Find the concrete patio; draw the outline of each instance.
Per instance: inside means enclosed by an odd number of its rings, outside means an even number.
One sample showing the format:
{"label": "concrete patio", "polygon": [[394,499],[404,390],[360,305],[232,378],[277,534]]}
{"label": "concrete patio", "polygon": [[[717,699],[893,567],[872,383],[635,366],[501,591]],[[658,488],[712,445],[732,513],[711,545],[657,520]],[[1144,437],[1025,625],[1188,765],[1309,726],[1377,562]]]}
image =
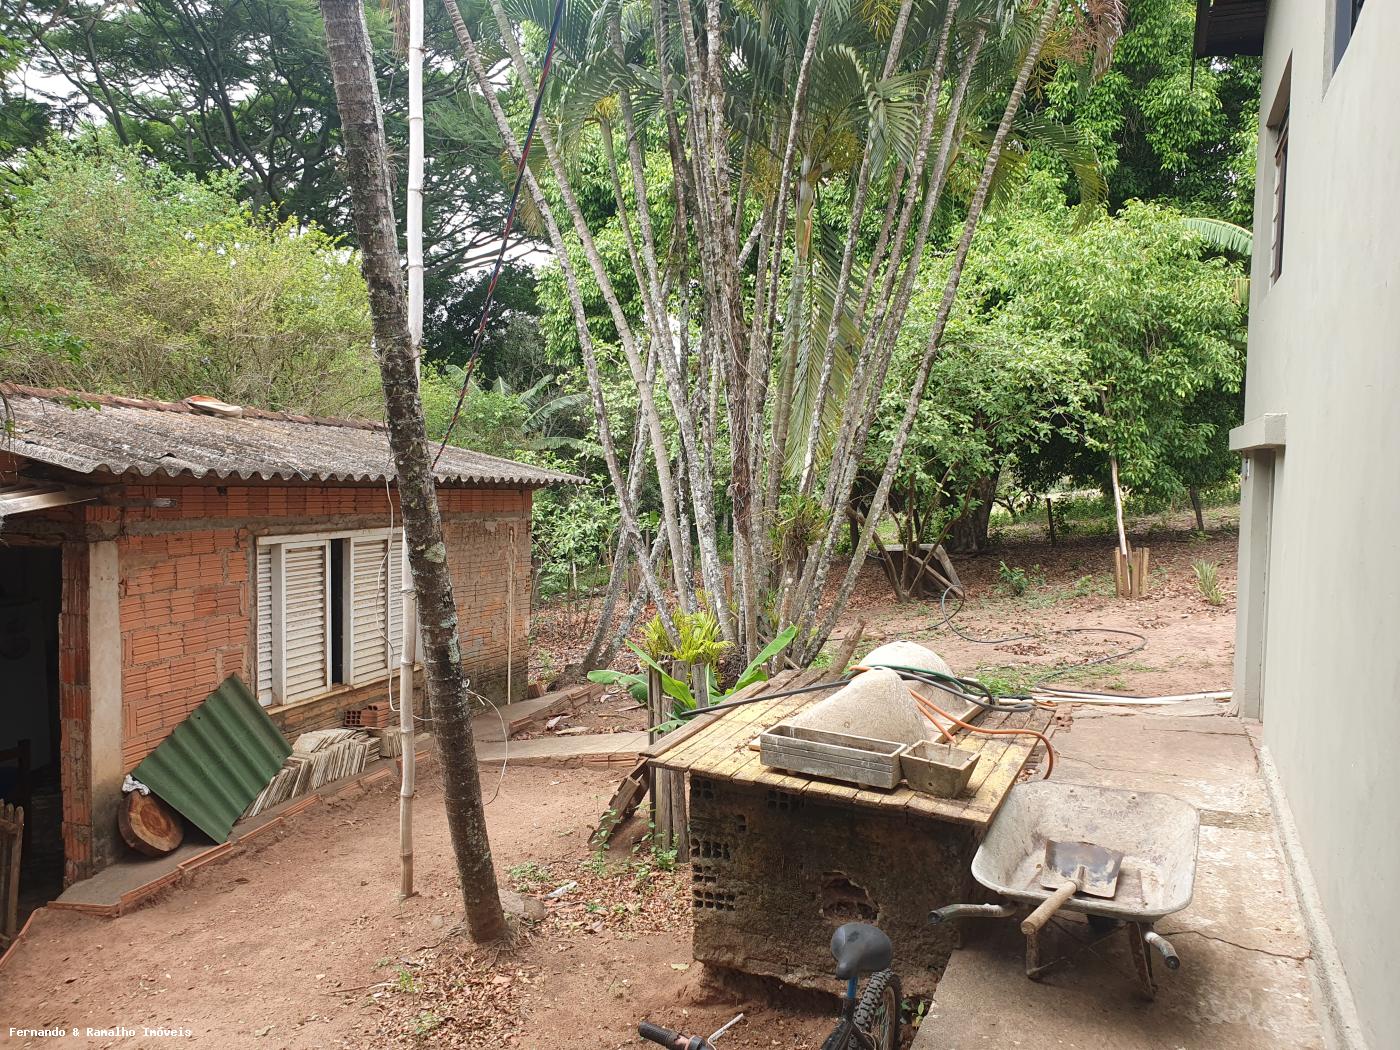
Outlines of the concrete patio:
{"label": "concrete patio", "polygon": [[[1024,941],[1014,920],[962,920],[964,947],[954,953],[913,1045],[914,1050],[976,1050],[1028,1046],[1114,1050],[1280,1050],[1319,1050],[1327,1045],[1315,1006],[1315,966],[1251,734],[1258,726],[1233,716],[1219,703],[1208,701],[1164,707],[1076,707],[1071,728],[1056,735],[1058,781],[1168,793],[1194,804],[1202,814],[1198,866],[1193,904],[1157,924],[1181,956],[1181,969],[1169,973],[1156,958],[1157,999],[1150,1003],[1140,994],[1126,939],[1121,934],[1072,955],[1036,982],[1024,976]],[[1071,933],[1089,939],[1088,926],[1070,915],[1044,939],[1043,959],[1052,959],[1076,947]]]}

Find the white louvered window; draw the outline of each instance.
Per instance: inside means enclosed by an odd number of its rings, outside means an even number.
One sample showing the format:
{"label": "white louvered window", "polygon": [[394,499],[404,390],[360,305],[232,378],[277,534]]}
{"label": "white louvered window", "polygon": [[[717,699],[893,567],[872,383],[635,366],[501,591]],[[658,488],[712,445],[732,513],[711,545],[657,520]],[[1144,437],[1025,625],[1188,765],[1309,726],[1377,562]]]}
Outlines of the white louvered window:
{"label": "white louvered window", "polygon": [[260,538],[257,551],[257,696],[264,706],[282,705],[321,695],[341,685],[357,685],[381,679],[396,666],[401,625],[401,532],[371,531]]}

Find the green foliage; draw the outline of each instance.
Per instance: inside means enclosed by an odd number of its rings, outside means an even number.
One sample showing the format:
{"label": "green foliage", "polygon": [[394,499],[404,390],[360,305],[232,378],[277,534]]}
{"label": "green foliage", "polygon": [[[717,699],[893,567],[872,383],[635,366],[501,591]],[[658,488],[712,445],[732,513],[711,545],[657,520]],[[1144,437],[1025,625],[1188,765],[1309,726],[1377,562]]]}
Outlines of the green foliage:
{"label": "green foliage", "polygon": [[526,861],[508,868],[506,872],[507,878],[512,888],[519,892],[528,893],[539,889],[552,879],[552,873],[546,865],[533,861]]}
{"label": "green foliage", "polygon": [[1060,120],[1072,120],[1097,151],[1109,183],[1111,207],[1115,210],[1134,198],[1174,205],[1190,213],[1218,216],[1248,226],[1252,215],[1260,72],[1260,59],[1246,56],[1193,62],[1193,39],[1197,6],[1194,0],[1135,0],[1127,6],[1128,19],[1125,33],[1114,49],[1113,63],[1102,78],[1089,82],[1073,68],[1062,69],[1047,88],[1046,111]]}
{"label": "green foliage", "polygon": [[260,407],[336,415],[360,415],[380,412],[377,368],[371,354],[366,290],[352,254],[320,230],[267,220],[238,201],[233,178],[183,176],[103,138],[34,151],[26,157],[10,208],[10,234],[0,251],[0,350],[5,378],[42,385],[174,399],[199,393]]}
{"label": "green foliage", "polygon": [[1024,595],[1028,589],[1044,585],[1045,579],[1038,564],[1028,569],[1008,566],[1005,561],[1000,561],[998,572],[999,584],[1006,593],[1018,597]]}
{"label": "green foliage", "polygon": [[[751,685],[768,679],[765,665],[790,645],[799,631],[794,624],[780,632],[739,675],[728,690],[720,690],[713,674],[713,664],[729,645],[717,639],[718,625],[714,624],[714,635],[705,619],[711,614],[700,612],[673,616],[682,639],[680,647],[672,646],[658,616],[644,629],[642,646],[628,642],[644,669],[650,667],[658,672],[664,694],[672,698],[676,714],[696,709],[697,703],[690,685],[670,675],[662,665],[662,660],[671,659],[705,667],[709,706],[718,704]],[[646,673],[632,674],[605,669],[588,672],[589,681],[622,685],[640,702],[645,702],[648,687]],[[711,660],[687,660],[681,656],[682,651],[700,656],[711,654]],[[672,721],[661,728],[664,733],[678,724]]]}
{"label": "green foliage", "polygon": [[1207,603],[1213,606],[1222,606],[1225,602],[1225,597],[1221,589],[1218,579],[1218,566],[1215,562],[1204,560],[1199,560],[1192,563],[1192,568],[1196,581],[1198,589]]}
{"label": "green foliage", "polygon": [[679,639],[673,651],[674,658],[686,664],[713,666],[732,645],[722,639],[720,626],[716,617],[705,608],[694,612],[674,614],[673,619]]}
{"label": "green foliage", "polygon": [[1208,256],[1207,247],[1171,209],[1135,201],[1079,230],[1072,214],[1040,180],[1032,180],[1013,207],[1005,207],[979,229],[949,333],[944,361],[963,365],[960,374],[936,374],[924,410],[928,420],[921,440],[932,463],[921,468],[955,493],[969,475],[1012,467],[1026,491],[1047,492],[1065,479],[1106,487],[1109,456],[1116,454],[1125,485],[1148,497],[1171,498],[1189,485],[1206,486],[1229,473],[1231,461],[1224,437],[1238,417],[1243,368],[1244,317],[1232,291],[1239,264]]}

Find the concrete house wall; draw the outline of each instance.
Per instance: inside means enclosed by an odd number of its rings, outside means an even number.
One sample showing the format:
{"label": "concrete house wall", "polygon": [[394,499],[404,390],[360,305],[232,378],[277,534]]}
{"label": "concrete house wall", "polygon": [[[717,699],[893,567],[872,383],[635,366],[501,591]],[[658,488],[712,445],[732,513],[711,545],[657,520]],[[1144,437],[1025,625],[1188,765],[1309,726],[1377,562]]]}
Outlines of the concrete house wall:
{"label": "concrete house wall", "polygon": [[[1349,20],[1350,0],[1274,0],[1269,6],[1263,67],[1245,424],[1232,434],[1232,445],[1244,454],[1236,686],[1241,713],[1262,718],[1264,736],[1368,1043],[1376,1048],[1396,1045],[1400,1006],[1392,986],[1400,919],[1388,902],[1400,891],[1400,756],[1400,439],[1400,145],[1400,4],[1369,1],[1339,62],[1338,11]],[[1282,274],[1270,279],[1276,126],[1286,104],[1290,118]]]}

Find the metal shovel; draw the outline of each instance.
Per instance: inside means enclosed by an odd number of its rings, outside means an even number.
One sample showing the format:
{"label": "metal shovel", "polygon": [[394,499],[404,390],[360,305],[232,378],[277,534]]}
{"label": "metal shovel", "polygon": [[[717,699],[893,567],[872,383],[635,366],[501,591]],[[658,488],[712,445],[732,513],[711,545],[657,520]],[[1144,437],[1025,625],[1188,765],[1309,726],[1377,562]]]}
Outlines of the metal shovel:
{"label": "metal shovel", "polygon": [[1123,858],[1122,852],[1083,842],[1064,842],[1048,840],[1040,880],[1041,887],[1055,889],[1054,893],[1039,905],[1022,923],[1022,933],[1029,935],[1037,933],[1070,897],[1078,893],[1104,898],[1114,898]]}

